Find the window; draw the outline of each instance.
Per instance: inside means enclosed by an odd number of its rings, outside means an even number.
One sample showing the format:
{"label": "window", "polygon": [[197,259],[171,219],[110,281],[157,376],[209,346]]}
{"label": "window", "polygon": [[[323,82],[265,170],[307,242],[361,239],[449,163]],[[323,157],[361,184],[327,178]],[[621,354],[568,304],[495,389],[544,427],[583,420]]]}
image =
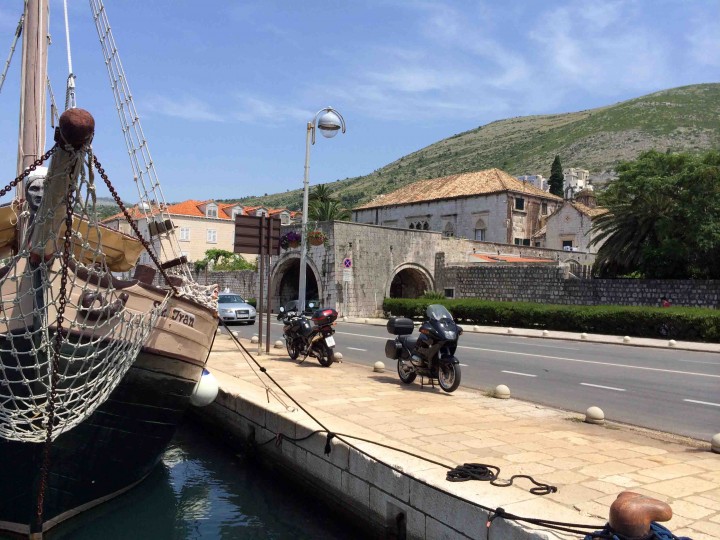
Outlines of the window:
{"label": "window", "polygon": [[422,229],[425,230],[429,230],[429,223],[426,221],[425,220],[422,224]]}
{"label": "window", "polygon": [[517,245],[522,245],[522,239],[520,238],[514,238],[514,244]]}
{"label": "window", "polygon": [[454,288],[445,288],[444,290],[444,294],[446,298],[454,298]]}
{"label": "window", "polygon": [[445,226],[443,232],[443,237],[445,237],[450,238],[455,236],[454,229],[454,227],[452,223],[448,222]]}
{"label": "window", "polygon": [[218,215],[217,211],[217,207],[208,207],[206,211],[206,217],[209,218],[217,218]]}
{"label": "window", "polygon": [[515,209],[518,210],[524,210],[524,198],[516,198],[515,201]]}
{"label": "window", "polygon": [[181,227],[180,229],[180,233],[179,240],[182,241],[190,241],[190,228],[188,227]]}
{"label": "window", "polygon": [[568,247],[572,247],[573,245],[573,241],[571,240],[563,240],[562,242],[562,246],[563,248]]}
{"label": "window", "polygon": [[474,232],[474,239],[477,241],[485,241],[486,235],[486,227],[485,223],[481,218],[476,221]]}
{"label": "window", "polygon": [[548,211],[548,206],[547,202],[542,202],[541,205],[541,214],[543,215],[547,215]]}
{"label": "window", "polygon": [[522,244],[524,246],[530,246],[530,239],[523,239]]}
{"label": "window", "polygon": [[217,243],[217,231],[214,229],[208,229],[207,232],[207,242],[210,243]]}
{"label": "window", "polygon": [[232,217],[233,221],[235,220],[236,216],[241,215],[243,215],[243,213],[242,209],[236,208],[235,207],[232,211]]}
{"label": "window", "polygon": [[281,225],[288,225],[290,222],[290,217],[288,214],[284,213],[280,215]]}

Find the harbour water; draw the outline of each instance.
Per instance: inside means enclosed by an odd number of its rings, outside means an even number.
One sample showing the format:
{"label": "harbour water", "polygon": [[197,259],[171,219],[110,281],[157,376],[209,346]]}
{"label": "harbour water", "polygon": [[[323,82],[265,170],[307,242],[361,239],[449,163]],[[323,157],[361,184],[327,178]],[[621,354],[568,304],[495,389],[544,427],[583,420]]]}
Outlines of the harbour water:
{"label": "harbour water", "polygon": [[46,537],[50,540],[120,540],[259,539],[343,539],[358,540],[364,537],[341,517],[330,513],[325,505],[310,494],[296,491],[293,485],[237,455],[228,448],[215,442],[203,429],[186,422],[181,428],[163,457],[163,464],[145,481],[125,494],[53,529]]}

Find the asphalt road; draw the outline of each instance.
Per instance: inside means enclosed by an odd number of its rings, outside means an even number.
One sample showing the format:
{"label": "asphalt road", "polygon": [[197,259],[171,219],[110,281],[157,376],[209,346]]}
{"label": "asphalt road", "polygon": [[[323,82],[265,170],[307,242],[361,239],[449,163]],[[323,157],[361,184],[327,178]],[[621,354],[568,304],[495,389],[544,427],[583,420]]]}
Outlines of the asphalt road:
{"label": "asphalt road", "polygon": [[[489,391],[502,383],[509,387],[512,397],[583,414],[591,406],[598,406],[604,411],[606,419],[707,441],[720,430],[720,355],[682,350],[593,343],[465,332],[461,337],[456,355],[461,361],[462,387]],[[383,326],[338,322],[335,335],[336,349],[343,354],[343,361],[372,366],[379,360],[384,362],[388,371],[396,370],[396,362],[384,357],[384,342],[392,337]],[[282,324],[272,319],[271,344],[282,337]],[[257,324],[248,332],[239,327],[243,336],[257,332]]]}

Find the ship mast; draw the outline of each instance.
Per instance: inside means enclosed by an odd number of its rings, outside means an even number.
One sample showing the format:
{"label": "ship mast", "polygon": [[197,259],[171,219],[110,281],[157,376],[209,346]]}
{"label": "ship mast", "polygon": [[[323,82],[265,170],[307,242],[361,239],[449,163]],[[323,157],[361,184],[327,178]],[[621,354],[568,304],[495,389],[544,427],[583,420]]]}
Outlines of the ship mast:
{"label": "ship mast", "polygon": [[[25,23],[22,40],[22,62],[19,131],[17,175],[21,173],[44,153],[45,142],[45,127],[48,39],[48,25],[49,9],[48,0],[26,0]],[[22,182],[17,186],[19,198],[24,198],[24,186]]]}

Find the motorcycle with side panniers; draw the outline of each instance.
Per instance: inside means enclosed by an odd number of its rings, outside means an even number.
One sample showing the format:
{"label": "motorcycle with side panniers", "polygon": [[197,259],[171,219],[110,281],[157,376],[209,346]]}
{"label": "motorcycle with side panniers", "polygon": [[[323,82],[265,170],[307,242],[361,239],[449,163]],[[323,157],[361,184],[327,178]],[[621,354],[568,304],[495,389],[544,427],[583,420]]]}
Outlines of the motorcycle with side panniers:
{"label": "motorcycle with side panniers", "polygon": [[459,361],[455,355],[458,339],[463,331],[446,308],[438,303],[427,306],[425,320],[420,327],[418,336],[413,336],[414,324],[412,319],[401,317],[391,317],[387,324],[387,331],[397,337],[386,342],[385,354],[388,359],[397,360],[397,370],[401,381],[406,384],[411,384],[418,375],[429,378],[432,385],[436,379],[444,392],[452,392],[460,386],[461,372]]}
{"label": "motorcycle with side panniers", "polygon": [[337,310],[330,308],[321,308],[314,311],[315,303],[309,302],[307,311],[300,313],[297,301],[293,301],[284,306],[280,307],[277,319],[283,321],[283,336],[285,340],[287,352],[291,359],[296,360],[300,355],[304,356],[301,362],[309,356],[316,358],[322,367],[330,367],[335,360],[334,351],[335,343],[333,335],[335,334],[334,324],[337,318]]}

